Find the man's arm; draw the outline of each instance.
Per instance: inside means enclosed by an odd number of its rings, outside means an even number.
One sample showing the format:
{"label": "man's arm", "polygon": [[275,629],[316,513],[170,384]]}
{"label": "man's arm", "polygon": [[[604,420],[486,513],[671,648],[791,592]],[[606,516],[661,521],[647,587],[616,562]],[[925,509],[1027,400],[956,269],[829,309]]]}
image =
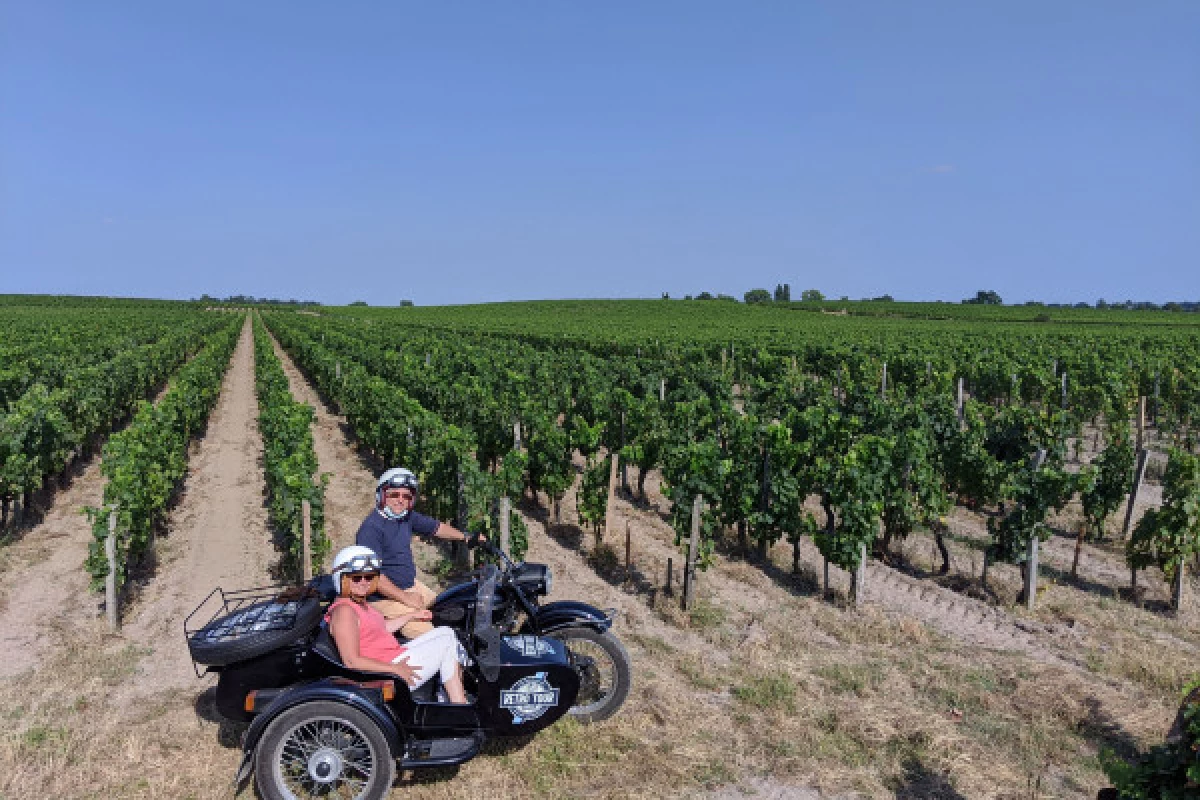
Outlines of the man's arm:
{"label": "man's arm", "polygon": [[425,609],[385,620],[385,626],[389,633],[394,634],[401,630],[404,626],[413,621],[432,621],[432,611]]}
{"label": "man's arm", "polygon": [[[436,528],[431,535],[435,538],[451,541],[467,541],[475,537],[474,535],[465,533],[444,522],[439,522]],[[477,535],[481,539],[486,539],[485,534],[481,533]]]}
{"label": "man's arm", "polygon": [[422,595],[414,589],[406,590],[400,588],[385,575],[381,574],[378,579],[376,591],[386,598],[400,602],[413,608],[423,608],[424,604]]}

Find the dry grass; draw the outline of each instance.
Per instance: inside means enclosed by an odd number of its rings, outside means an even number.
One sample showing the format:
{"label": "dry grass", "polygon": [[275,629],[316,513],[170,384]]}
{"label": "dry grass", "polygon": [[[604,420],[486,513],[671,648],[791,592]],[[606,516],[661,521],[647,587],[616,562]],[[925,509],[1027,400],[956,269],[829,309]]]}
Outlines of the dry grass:
{"label": "dry grass", "polygon": [[145,650],[96,631],[74,631],[76,641],[26,676],[0,684],[0,717],[6,721],[0,743],[0,798],[57,797],[226,797],[238,753],[222,746],[217,737],[218,725],[198,718],[194,708],[195,696],[189,693],[163,693],[128,704],[117,704],[112,697],[135,681]]}

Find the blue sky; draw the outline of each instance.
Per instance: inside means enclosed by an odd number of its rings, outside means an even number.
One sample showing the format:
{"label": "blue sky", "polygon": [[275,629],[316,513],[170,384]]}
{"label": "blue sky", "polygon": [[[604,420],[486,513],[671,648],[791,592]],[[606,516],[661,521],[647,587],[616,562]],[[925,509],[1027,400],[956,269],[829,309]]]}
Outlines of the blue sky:
{"label": "blue sky", "polygon": [[304,2],[0,2],[0,291],[179,297],[240,294],[391,305],[406,297],[421,305],[554,297],[640,297],[707,291],[734,294],[783,282],[835,296],[957,300],[988,287],[1010,302],[1200,298],[1200,2],[1017,1],[659,2],[316,3]]}

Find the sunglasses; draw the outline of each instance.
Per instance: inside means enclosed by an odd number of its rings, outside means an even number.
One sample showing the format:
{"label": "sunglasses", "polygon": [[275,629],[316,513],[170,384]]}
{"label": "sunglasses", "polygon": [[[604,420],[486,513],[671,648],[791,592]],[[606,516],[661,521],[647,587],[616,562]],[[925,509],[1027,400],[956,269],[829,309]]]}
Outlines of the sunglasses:
{"label": "sunglasses", "polygon": [[379,573],[372,573],[370,574],[353,574],[345,576],[353,583],[368,582],[377,578]]}

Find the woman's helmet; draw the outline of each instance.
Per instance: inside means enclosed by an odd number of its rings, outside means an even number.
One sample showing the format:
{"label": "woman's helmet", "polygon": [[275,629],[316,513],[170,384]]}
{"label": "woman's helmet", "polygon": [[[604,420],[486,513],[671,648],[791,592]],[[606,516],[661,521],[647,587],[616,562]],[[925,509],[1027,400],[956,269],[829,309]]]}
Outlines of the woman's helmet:
{"label": "woman's helmet", "polygon": [[[415,475],[408,469],[401,467],[397,467],[388,470],[381,475],[377,482],[376,491],[376,508],[385,509],[384,498],[384,492],[389,488],[409,488],[415,496],[419,490],[419,483]],[[407,512],[400,515],[389,515],[387,516],[402,519],[407,516]]]}
{"label": "woman's helmet", "polygon": [[342,590],[342,577],[348,574],[370,572],[382,572],[382,562],[373,550],[364,546],[354,545],[341,549],[334,558],[331,573],[336,591],[340,594]]}

